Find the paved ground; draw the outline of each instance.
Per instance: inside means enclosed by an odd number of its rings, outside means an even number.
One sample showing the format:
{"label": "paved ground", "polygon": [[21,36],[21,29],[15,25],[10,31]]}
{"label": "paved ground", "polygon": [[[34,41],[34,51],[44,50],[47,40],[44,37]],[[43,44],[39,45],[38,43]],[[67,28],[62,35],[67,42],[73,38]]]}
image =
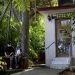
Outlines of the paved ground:
{"label": "paved ground", "polygon": [[56,70],[44,67],[37,67],[39,68],[35,68],[24,70],[24,71],[13,74],[11,75],[58,75],[58,73],[62,70]]}

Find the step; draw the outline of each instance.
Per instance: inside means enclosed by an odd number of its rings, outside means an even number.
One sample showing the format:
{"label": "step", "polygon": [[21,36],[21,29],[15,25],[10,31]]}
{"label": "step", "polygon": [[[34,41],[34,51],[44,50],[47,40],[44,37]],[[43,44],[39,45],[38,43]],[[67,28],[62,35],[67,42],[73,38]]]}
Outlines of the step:
{"label": "step", "polygon": [[65,69],[69,67],[70,66],[71,58],[69,57],[55,57],[57,58],[53,58],[51,61],[50,68],[57,69]]}

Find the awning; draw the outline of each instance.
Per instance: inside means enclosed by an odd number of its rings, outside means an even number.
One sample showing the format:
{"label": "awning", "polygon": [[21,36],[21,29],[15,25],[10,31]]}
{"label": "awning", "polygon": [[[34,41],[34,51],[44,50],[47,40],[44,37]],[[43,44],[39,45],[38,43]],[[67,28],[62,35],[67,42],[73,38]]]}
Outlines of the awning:
{"label": "awning", "polygon": [[75,4],[68,4],[70,5],[66,5],[55,7],[37,7],[37,10],[42,13],[45,14],[45,13],[52,14],[65,13],[70,12],[74,12],[75,10]]}

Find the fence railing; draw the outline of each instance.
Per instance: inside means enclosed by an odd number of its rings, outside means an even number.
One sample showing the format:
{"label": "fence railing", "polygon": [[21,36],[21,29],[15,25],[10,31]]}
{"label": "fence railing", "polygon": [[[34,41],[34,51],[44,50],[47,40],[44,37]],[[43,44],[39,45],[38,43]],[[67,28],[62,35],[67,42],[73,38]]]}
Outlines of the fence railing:
{"label": "fence railing", "polygon": [[55,42],[56,41],[52,42],[49,46],[44,49],[46,49],[50,48]]}

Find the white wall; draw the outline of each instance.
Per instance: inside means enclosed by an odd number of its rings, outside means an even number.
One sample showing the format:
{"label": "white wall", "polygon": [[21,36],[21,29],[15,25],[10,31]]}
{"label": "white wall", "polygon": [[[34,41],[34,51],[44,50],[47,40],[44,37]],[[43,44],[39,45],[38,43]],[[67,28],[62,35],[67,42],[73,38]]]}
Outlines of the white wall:
{"label": "white wall", "polygon": [[[50,21],[48,20],[47,15],[44,15],[45,19],[45,53],[46,65],[49,66],[50,66],[50,61],[51,59],[56,57],[56,50],[55,43],[52,42],[55,42],[55,20],[54,19]],[[52,45],[47,49],[46,49],[51,43]],[[52,43],[53,43],[54,44],[52,44]]]}
{"label": "white wall", "polygon": [[75,32],[73,30],[72,34],[72,57],[75,58],[75,44],[73,42],[74,42],[73,37],[75,36]]}
{"label": "white wall", "polygon": [[[73,37],[75,36],[75,31],[72,31],[72,57],[75,58],[75,46]],[[71,19],[71,24],[73,24],[73,19]]]}

